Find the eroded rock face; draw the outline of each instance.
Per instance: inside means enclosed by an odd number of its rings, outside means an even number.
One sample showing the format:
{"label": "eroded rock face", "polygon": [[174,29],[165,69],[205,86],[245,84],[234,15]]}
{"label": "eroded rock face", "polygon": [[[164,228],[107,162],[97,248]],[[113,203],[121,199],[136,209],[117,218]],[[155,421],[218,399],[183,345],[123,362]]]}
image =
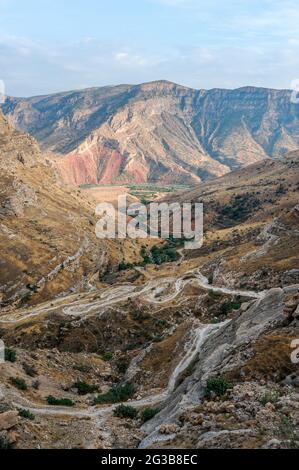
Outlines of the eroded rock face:
{"label": "eroded rock face", "polygon": [[62,176],[72,184],[130,182],[194,183],[227,173],[231,170],[257,162],[268,157],[279,157],[299,147],[297,127],[298,117],[295,105],[291,103],[289,91],[246,87],[235,90],[195,90],[164,81],[159,81],[140,85],[96,88],[47,96],[24,99],[8,98],[3,106],[4,112],[9,115],[17,128],[30,133],[36,137],[44,148],[67,156],[56,163]]}
{"label": "eroded rock face", "polygon": [[[160,440],[160,426],[179,424],[187,410],[202,403],[208,378],[212,376],[222,375],[242,365],[248,357],[247,348],[261,336],[283,324],[284,320],[283,311],[285,297],[296,292],[298,287],[294,286],[284,289],[276,288],[266,292],[264,298],[257,301],[247,310],[229,322],[225,323],[220,329],[212,333],[206,340],[202,346],[198,356],[197,366],[193,374],[188,378],[176,389],[168,400],[163,410],[152,420],[144,425],[142,429],[149,436],[141,443],[141,447],[152,446],[154,442]],[[232,434],[227,432],[203,434],[198,445],[202,447],[214,446],[216,438],[220,437],[230,440],[250,431],[246,430],[237,430]],[[216,403],[210,402],[211,409],[206,408],[209,403],[205,404],[204,411],[229,413],[235,405],[231,403]],[[209,427],[202,414],[198,416],[191,413],[189,421],[201,426],[210,432],[213,422]],[[247,399],[257,397],[258,393],[248,384],[249,390]],[[270,404],[265,412],[271,412]],[[263,412],[257,417],[262,418]]]}

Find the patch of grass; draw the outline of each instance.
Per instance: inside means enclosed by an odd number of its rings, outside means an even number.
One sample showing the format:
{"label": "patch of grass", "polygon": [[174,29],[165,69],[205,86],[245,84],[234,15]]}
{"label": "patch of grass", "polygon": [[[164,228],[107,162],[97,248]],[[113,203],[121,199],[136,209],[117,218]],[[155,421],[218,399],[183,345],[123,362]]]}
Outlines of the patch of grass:
{"label": "patch of grass", "polygon": [[16,362],[16,360],[17,356],[16,351],[10,348],[5,348],[5,361],[11,362],[12,363]]}
{"label": "patch of grass", "polygon": [[27,419],[33,421],[35,419],[35,415],[28,410],[24,409],[18,409],[19,416],[25,419]]}
{"label": "patch of grass", "polygon": [[98,391],[98,387],[95,385],[91,385],[83,381],[77,380],[73,385],[73,387],[77,389],[79,395],[86,395]]}
{"label": "patch of grass", "polygon": [[205,395],[207,398],[211,398],[213,394],[214,394],[219,397],[220,397],[224,396],[227,392],[228,390],[232,388],[232,385],[226,378],[222,377],[213,377],[208,379],[206,388]]}
{"label": "patch of grass", "polygon": [[144,423],[150,420],[160,412],[160,409],[156,408],[147,408],[143,410],[141,414],[141,418],[143,422]]}
{"label": "patch of grass", "polygon": [[121,418],[125,418],[136,419],[138,415],[138,410],[135,408],[134,407],[121,404],[114,409],[113,412],[115,416]]}
{"label": "patch of grass", "polygon": [[270,335],[259,339],[257,341],[253,346],[253,356],[243,365],[242,370],[245,374],[244,376],[246,380],[251,379],[257,379],[261,378],[274,381],[279,382],[296,370],[296,364],[293,364],[290,357],[292,351],[291,346],[291,341],[297,337],[292,336],[274,335]]}
{"label": "patch of grass", "polygon": [[100,404],[113,403],[117,403],[126,401],[133,397],[133,396],[135,392],[135,388],[133,384],[127,384],[123,385],[120,385],[112,388],[107,392],[103,394],[102,394],[95,398],[94,403],[96,405]]}
{"label": "patch of grass", "polygon": [[47,402],[49,405],[56,406],[60,406],[71,407],[75,406],[75,403],[71,400],[67,398],[58,399],[50,395],[50,396],[47,397]]}
{"label": "patch of grass", "polygon": [[260,402],[264,407],[267,403],[271,403],[273,404],[277,403],[277,402],[279,398],[279,393],[275,391],[267,391],[269,392],[265,392],[265,393],[262,397],[260,401]]}
{"label": "patch of grass", "polygon": [[19,390],[25,391],[29,388],[28,387],[24,379],[17,377],[10,377],[10,383],[14,386]]}
{"label": "patch of grass", "polygon": [[285,415],[281,415],[280,417],[280,421],[276,430],[276,434],[282,439],[286,439],[289,443],[289,448],[298,448],[298,441],[295,427],[293,422],[291,418]]}

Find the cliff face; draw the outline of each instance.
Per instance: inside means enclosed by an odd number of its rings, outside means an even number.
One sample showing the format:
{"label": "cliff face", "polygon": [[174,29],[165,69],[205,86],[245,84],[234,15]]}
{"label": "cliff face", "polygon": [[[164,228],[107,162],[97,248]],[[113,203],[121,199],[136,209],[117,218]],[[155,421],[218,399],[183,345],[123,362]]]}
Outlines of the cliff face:
{"label": "cliff face", "polygon": [[223,175],[233,169],[257,162],[268,157],[276,158],[299,147],[299,108],[291,102],[289,91],[247,87],[234,90],[195,90],[167,82],[161,81],[135,86],[126,85],[90,89],[27,99],[8,98],[3,106],[4,111],[17,128],[33,134],[45,149],[62,154],[64,158],[57,158],[57,165],[61,173],[68,182],[79,184],[85,183],[144,182],[196,182]]}

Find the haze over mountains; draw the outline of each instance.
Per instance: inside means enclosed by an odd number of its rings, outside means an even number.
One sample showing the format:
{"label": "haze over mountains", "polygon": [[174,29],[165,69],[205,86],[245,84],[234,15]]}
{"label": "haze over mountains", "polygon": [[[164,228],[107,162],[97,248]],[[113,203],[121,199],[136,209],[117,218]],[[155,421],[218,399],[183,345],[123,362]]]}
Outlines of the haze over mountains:
{"label": "haze over mountains", "polygon": [[36,137],[43,149],[54,153],[57,167],[66,182],[73,184],[103,184],[137,182],[180,183],[194,183],[220,176],[232,170],[269,158],[277,158],[299,147],[299,107],[291,102],[291,91],[249,87],[232,90],[217,89],[209,90],[196,90],[164,81],[158,81],[139,85],[123,85],[82,90],[30,98],[7,98],[3,110],[15,127]]}

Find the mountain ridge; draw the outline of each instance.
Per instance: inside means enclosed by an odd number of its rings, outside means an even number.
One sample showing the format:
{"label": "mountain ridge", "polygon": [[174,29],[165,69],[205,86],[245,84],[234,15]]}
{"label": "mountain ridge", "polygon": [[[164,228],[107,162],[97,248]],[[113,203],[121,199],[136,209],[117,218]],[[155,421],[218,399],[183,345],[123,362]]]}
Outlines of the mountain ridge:
{"label": "mountain ridge", "polygon": [[194,183],[220,176],[232,170],[268,158],[277,158],[299,147],[299,115],[298,106],[291,102],[291,91],[246,86],[233,90],[215,88],[210,90],[197,90],[166,81],[161,80],[137,85],[121,85],[87,89],[29,98],[7,98],[2,108],[15,127],[31,134],[38,140],[42,148],[53,153],[58,170],[66,182],[77,185],[89,183],[96,184],[127,183],[131,182],[144,183],[150,182],[159,183]]}

